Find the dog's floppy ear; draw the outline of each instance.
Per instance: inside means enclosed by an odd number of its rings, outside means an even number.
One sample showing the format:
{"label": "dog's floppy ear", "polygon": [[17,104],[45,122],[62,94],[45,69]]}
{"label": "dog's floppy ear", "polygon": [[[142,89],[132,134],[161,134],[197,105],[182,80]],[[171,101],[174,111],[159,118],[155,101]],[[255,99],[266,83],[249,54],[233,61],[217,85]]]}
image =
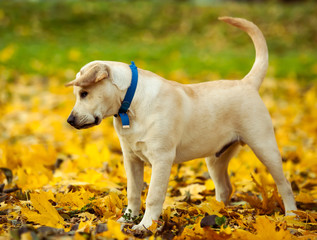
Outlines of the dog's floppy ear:
{"label": "dog's floppy ear", "polygon": [[98,82],[109,77],[110,75],[110,69],[107,65],[103,64],[96,64],[88,69],[76,79],[64,85],[67,86],[75,86],[86,87]]}
{"label": "dog's floppy ear", "polygon": [[131,79],[131,72],[130,68],[120,66],[122,67],[112,68],[112,82],[118,89],[123,91],[124,90],[128,89],[129,85],[130,87]]}

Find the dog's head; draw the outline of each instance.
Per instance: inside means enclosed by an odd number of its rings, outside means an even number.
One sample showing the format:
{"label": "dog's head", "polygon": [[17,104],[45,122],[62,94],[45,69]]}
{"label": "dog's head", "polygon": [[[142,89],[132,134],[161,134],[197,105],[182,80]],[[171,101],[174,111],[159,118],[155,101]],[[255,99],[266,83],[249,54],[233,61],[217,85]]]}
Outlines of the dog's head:
{"label": "dog's head", "polygon": [[76,79],[66,84],[66,86],[74,86],[74,93],[76,97],[76,102],[72,111],[67,120],[69,124],[78,129],[82,129],[91,127],[100,124],[103,118],[116,114],[120,108],[123,91],[127,89],[129,84],[121,77],[112,70],[109,64],[101,61],[94,61],[84,66],[76,75]]}

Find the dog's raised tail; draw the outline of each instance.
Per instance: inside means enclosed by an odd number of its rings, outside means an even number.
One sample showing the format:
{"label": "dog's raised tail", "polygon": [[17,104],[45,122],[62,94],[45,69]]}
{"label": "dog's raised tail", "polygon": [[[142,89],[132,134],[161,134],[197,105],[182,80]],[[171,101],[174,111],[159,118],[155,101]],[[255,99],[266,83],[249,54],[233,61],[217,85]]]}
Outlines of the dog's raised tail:
{"label": "dog's raised tail", "polygon": [[222,21],[226,22],[239,28],[246,32],[251,38],[254,44],[256,52],[256,58],[253,66],[249,73],[241,80],[252,85],[257,89],[259,89],[264,78],[266,74],[268,66],[268,51],[266,41],[260,29],[256,25],[251,22],[244,19],[239,18],[225,17],[219,17],[218,19]]}

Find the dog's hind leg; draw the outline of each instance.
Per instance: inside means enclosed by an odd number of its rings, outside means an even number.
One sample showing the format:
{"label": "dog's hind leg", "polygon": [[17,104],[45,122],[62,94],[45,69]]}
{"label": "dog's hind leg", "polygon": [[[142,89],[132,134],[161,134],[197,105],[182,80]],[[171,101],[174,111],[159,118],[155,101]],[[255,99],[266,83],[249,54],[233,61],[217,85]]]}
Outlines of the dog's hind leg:
{"label": "dog's hind leg", "polygon": [[271,174],[277,186],[278,190],[282,197],[284,203],[286,215],[293,215],[291,211],[297,209],[293,194],[292,189],[290,184],[284,175],[282,165],[282,161],[281,157],[275,137],[273,127],[270,119],[268,113],[267,116],[262,116],[261,120],[256,122],[254,126],[248,128],[244,133],[242,137],[244,142],[250,147],[262,163],[266,166],[268,170]]}
{"label": "dog's hind leg", "polygon": [[220,156],[218,158],[216,155],[212,156],[206,158],[206,162],[209,173],[213,181],[214,181],[216,193],[216,200],[220,202],[222,201],[226,204],[228,204],[230,196],[232,192],[232,188],[227,170],[230,159],[238,152],[239,148],[239,143],[235,142],[223,152],[222,152]]}

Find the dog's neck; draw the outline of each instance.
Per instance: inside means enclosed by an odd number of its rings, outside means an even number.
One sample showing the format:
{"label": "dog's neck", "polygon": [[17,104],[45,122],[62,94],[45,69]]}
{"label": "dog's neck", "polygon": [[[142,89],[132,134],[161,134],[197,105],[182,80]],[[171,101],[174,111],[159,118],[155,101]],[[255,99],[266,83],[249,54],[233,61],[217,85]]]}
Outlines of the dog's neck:
{"label": "dog's neck", "polygon": [[134,63],[135,62],[131,62],[131,66],[130,64],[129,66],[131,70],[132,76],[130,85],[127,90],[125,96],[117,114],[113,116],[118,117],[118,115],[121,119],[123,129],[124,128],[129,128],[130,126],[129,115],[128,117],[127,111],[128,111],[134,96],[138,81],[138,72],[137,68]]}
{"label": "dog's neck", "polygon": [[[130,120],[131,128],[133,128],[133,122],[137,121],[137,119],[145,117],[144,114],[144,109],[151,107],[151,103],[153,99],[155,99],[159,91],[161,83],[160,81],[157,81],[157,75],[148,71],[143,70],[138,68],[138,82],[134,96],[129,109],[127,113]],[[121,72],[121,80],[126,82],[123,84],[130,87],[132,74],[130,69],[127,64],[126,66]],[[118,128],[122,128],[121,118],[114,118],[114,123]],[[127,89],[120,94],[120,105],[126,95]],[[146,102],[144,99],[145,92],[149,96],[152,98],[147,98]]]}

